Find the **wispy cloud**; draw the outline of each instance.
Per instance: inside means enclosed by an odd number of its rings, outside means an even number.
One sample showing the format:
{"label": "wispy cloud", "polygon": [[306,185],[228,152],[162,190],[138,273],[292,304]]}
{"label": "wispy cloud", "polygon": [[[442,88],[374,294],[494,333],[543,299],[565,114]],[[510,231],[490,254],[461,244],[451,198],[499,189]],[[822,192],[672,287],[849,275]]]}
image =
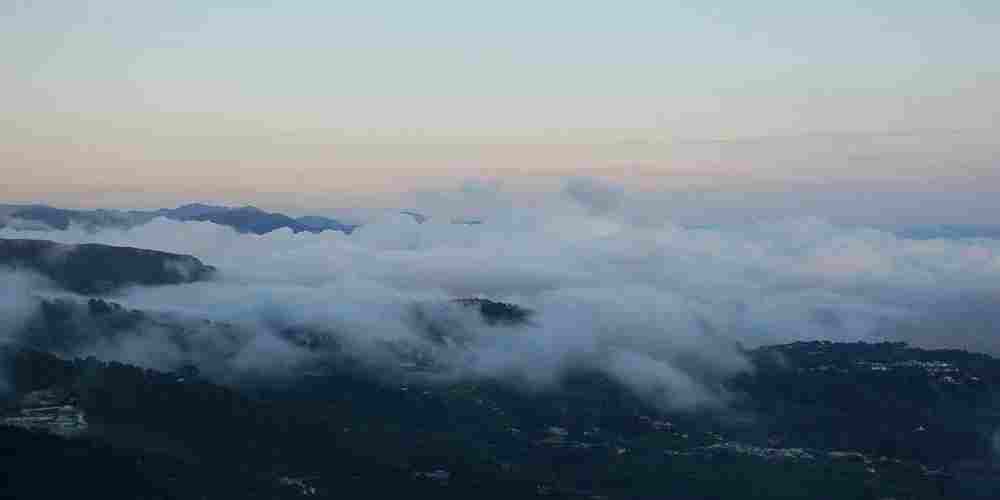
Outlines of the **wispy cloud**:
{"label": "wispy cloud", "polygon": [[[219,268],[219,280],[189,285],[131,289],[116,299],[131,307],[236,323],[258,333],[239,346],[239,359],[251,368],[302,354],[276,333],[290,327],[315,330],[377,363],[400,363],[384,345],[409,345],[435,358],[452,376],[497,378],[540,385],[556,383],[565,371],[582,368],[602,371],[665,405],[679,407],[718,403],[725,399],[711,381],[749,368],[738,347],[805,339],[861,340],[900,339],[927,345],[971,348],[1000,354],[991,326],[1000,320],[1000,240],[909,240],[875,229],[838,226],[814,217],[697,229],[672,224],[668,214],[655,218],[633,206],[627,189],[579,178],[527,207],[521,197],[495,186],[487,189],[490,202],[476,207],[475,196],[456,195],[486,221],[479,225],[460,225],[438,217],[421,224],[404,215],[384,217],[348,235],[337,232],[295,234],[282,230],[262,236],[244,235],[214,224],[160,220],[128,230],[46,232],[32,235],[67,242],[101,242],[191,254]],[[463,331],[461,344],[433,344],[413,321],[413,308],[470,295],[515,302],[536,311],[528,327],[492,327],[457,307],[430,307],[431,320]],[[6,229],[1,237],[23,237],[26,232]],[[5,284],[6,293],[31,286]],[[982,304],[963,309],[955,304]]]}

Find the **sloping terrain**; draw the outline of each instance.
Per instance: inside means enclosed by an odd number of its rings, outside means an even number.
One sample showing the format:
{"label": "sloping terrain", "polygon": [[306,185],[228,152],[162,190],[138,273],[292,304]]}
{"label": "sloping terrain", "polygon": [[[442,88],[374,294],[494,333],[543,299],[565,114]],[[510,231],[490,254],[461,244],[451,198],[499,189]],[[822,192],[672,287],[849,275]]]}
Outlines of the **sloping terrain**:
{"label": "sloping terrain", "polygon": [[[67,441],[46,440],[49,446],[92,447],[151,458],[145,475],[181,474],[181,484],[212,469],[218,478],[253,477],[276,489],[294,479],[318,497],[337,496],[347,491],[402,495],[413,484],[437,496],[465,494],[488,485],[487,499],[541,495],[568,498],[659,498],[667,491],[674,498],[990,498],[995,484],[985,451],[956,441],[929,463],[912,454],[888,449],[863,431],[854,437],[855,448],[823,447],[813,436],[850,434],[852,422],[817,421],[810,430],[774,423],[808,420],[810,411],[794,409],[795,393],[723,412],[669,414],[656,410],[602,375],[581,373],[567,378],[558,390],[531,394],[497,383],[427,384],[418,379],[390,382],[344,366],[279,382],[220,387],[191,371],[163,373],[93,359],[65,361],[37,351],[6,349],[4,366],[13,391],[6,400],[9,416],[38,391],[62,390],[86,415],[87,435]],[[793,370],[783,379],[768,374],[768,385],[811,387]],[[849,411],[870,415],[880,404],[857,398]],[[958,419],[939,424],[956,433],[969,422]],[[208,494],[227,490],[211,480],[202,490]],[[973,376],[992,376],[995,366],[980,366]],[[914,398],[906,408],[923,405],[932,408],[938,403]],[[767,404],[781,404],[791,409],[764,414]],[[929,359],[940,357],[932,351],[914,351]],[[755,419],[733,422],[751,411]],[[993,392],[984,386],[976,391],[985,397]],[[900,422],[894,433],[908,428],[910,422]],[[290,497],[306,494],[300,488],[289,493]],[[798,443],[812,440],[814,446],[798,447]],[[996,410],[976,405],[984,414]],[[73,444],[83,439],[95,445]]]}
{"label": "sloping terrain", "polygon": [[[923,350],[900,343],[801,342],[740,351],[752,369],[719,382],[725,406],[667,410],[602,371],[569,366],[552,386],[530,388],[496,377],[457,377],[419,349],[447,349],[460,355],[475,339],[463,313],[495,335],[532,333],[534,310],[475,296],[436,303],[414,302],[408,324],[420,345],[388,340],[373,343],[380,351],[370,360],[346,348],[334,325],[272,324],[275,337],[307,354],[276,373],[241,371],[241,352],[258,340],[252,323],[210,321],[166,312],[134,310],[102,298],[36,298],[36,309],[18,331],[4,332],[9,343],[0,347],[0,436],[7,451],[18,456],[0,463],[12,478],[0,492],[22,498],[100,491],[108,498],[331,498],[423,496],[438,498],[731,498],[928,499],[995,498],[1000,484],[997,450],[1000,437],[1000,360],[958,350]],[[105,245],[66,246],[37,240],[0,240],[6,265],[28,268],[77,293],[99,293],[129,284],[160,285],[206,278],[213,270],[193,257]],[[117,481],[103,490],[95,477],[113,470]],[[45,471],[67,469],[62,482],[45,482]]]}
{"label": "sloping terrain", "polygon": [[43,275],[70,291],[83,294],[95,294],[106,293],[128,285],[161,285],[185,283],[206,279],[214,272],[214,268],[206,265],[195,257],[152,250],[96,244],[66,245],[44,240],[17,239],[0,239],[0,267],[28,270]]}

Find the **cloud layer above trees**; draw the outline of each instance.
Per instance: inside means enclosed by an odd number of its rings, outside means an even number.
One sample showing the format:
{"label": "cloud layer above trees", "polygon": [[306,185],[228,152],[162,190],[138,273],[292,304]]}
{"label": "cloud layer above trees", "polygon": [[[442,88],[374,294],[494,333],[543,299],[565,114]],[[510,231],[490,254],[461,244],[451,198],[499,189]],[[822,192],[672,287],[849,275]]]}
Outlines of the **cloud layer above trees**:
{"label": "cloud layer above trees", "polygon": [[[801,339],[862,340],[905,340],[928,347],[958,347],[998,354],[1000,347],[991,325],[1000,324],[1000,240],[908,240],[874,229],[841,227],[813,218],[794,218],[734,226],[691,228],[672,224],[668,215],[634,210],[624,189],[585,179],[568,182],[566,189],[529,203],[492,185],[461,193],[462,217],[473,214],[484,224],[456,224],[436,217],[419,224],[410,215],[390,215],[346,235],[338,232],[293,234],[285,229],[261,236],[241,234],[213,223],[185,223],[160,219],[129,230],[0,231],[0,238],[31,237],[70,243],[96,242],[191,254],[220,269],[213,281],[175,286],[133,288],[112,299],[134,308],[239,324],[256,333],[240,343],[237,366],[265,371],[310,356],[275,332],[294,327],[323,332],[374,364],[399,362],[380,345],[411,345],[428,353],[452,376],[509,380],[541,387],[557,383],[562,373],[581,367],[606,373],[665,406],[688,407],[724,402],[713,381],[750,368],[739,348]],[[484,297],[518,304],[536,311],[528,326],[491,326],[447,301],[461,297]],[[25,296],[45,288],[21,276],[4,282],[1,326],[23,321]],[[461,342],[432,343],[413,322],[415,306],[432,323],[456,333]],[[150,359],[149,351],[170,349],[165,344],[151,343],[104,350],[104,354],[139,362]]]}

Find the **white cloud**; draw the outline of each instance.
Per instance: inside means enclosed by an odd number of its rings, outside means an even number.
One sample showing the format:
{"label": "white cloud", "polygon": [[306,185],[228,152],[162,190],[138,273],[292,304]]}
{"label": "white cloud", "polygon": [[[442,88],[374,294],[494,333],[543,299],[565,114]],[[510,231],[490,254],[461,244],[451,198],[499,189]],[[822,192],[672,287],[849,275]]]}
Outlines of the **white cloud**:
{"label": "white cloud", "polygon": [[[456,225],[438,217],[420,225],[407,216],[388,216],[347,235],[336,232],[294,234],[283,229],[263,236],[241,234],[210,223],[183,223],[161,219],[129,230],[34,232],[2,229],[0,237],[40,237],[70,243],[93,242],[149,248],[191,254],[220,269],[219,279],[206,283],[128,290],[117,299],[131,307],[239,323],[261,333],[240,346],[233,368],[252,369],[289,363],[303,354],[274,333],[291,325],[304,325],[334,337],[347,348],[385,362],[384,342],[406,343],[431,354],[456,376],[495,377],[542,385],[556,382],[565,370],[580,366],[605,372],[668,406],[717,404],[722,396],[710,381],[748,368],[735,343],[747,346],[803,339],[906,339],[932,346],[968,347],[1000,353],[987,325],[1000,320],[1000,307],[984,307],[959,314],[953,305],[968,300],[997,305],[1000,294],[1000,242],[993,240],[907,240],[873,229],[840,227],[815,218],[791,219],[724,227],[693,229],[672,225],[666,217],[659,223],[637,222],[624,190],[590,180],[571,182],[567,197],[557,193],[527,207],[497,187],[465,189],[461,196],[488,191],[488,212],[468,196],[469,210],[484,214],[485,225]],[[437,345],[423,337],[413,323],[413,304],[432,304],[470,295],[514,302],[537,311],[530,327],[490,327],[452,307],[430,308],[432,319],[462,330],[463,346]],[[157,348],[129,345],[128,360],[156,357]],[[966,333],[949,339],[952,330]]]}

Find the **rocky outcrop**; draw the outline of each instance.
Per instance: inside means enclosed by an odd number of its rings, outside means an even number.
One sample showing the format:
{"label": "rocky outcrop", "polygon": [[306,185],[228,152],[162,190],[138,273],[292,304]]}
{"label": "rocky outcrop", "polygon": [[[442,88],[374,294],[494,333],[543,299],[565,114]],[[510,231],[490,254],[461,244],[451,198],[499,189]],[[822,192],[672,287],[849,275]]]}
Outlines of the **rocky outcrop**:
{"label": "rocky outcrop", "polygon": [[453,301],[455,303],[464,307],[474,308],[478,309],[485,322],[492,325],[497,324],[522,324],[526,322],[531,315],[532,311],[515,304],[500,302],[482,298],[460,298]]}

